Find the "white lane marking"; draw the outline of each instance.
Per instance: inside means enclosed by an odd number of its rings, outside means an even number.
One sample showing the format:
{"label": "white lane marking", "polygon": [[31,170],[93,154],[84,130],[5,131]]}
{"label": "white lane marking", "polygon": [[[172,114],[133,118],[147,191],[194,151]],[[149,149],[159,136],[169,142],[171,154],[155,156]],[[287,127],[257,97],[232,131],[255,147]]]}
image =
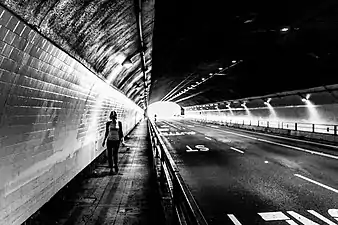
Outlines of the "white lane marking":
{"label": "white lane marking", "polygon": [[291,219],[282,212],[278,211],[279,212],[268,212],[258,213],[258,215],[259,215],[266,221],[270,221],[283,220],[287,220]]}
{"label": "white lane marking", "polygon": [[193,149],[189,146],[187,145],[185,146],[189,149],[185,151],[189,152],[197,152],[199,150]]}
{"label": "white lane marking", "polygon": [[211,138],[207,137],[205,137],[205,139],[212,140]]}
{"label": "white lane marking", "polygon": [[238,220],[233,214],[227,214],[227,215],[235,225],[242,225]]}
{"label": "white lane marking", "polygon": [[[297,139],[286,137],[279,136],[270,134],[260,133],[258,134],[261,135],[268,136],[272,137],[282,139],[294,141],[306,143],[318,145],[327,147],[334,148],[338,149],[338,146],[336,146],[328,144],[319,143],[311,141]],[[250,131],[246,130],[243,132],[246,132],[254,134],[258,135],[257,134],[257,133]]]}
{"label": "white lane marking", "polygon": [[305,149],[298,147],[293,146],[285,144],[278,143],[276,142],[270,141],[263,139],[253,137],[236,133],[222,130],[218,130],[227,133],[233,134],[239,136],[245,137],[251,139],[260,141],[264,142],[281,146],[297,150],[305,152],[322,156],[335,159],[338,159],[338,156],[328,154]]}
{"label": "white lane marking", "polygon": [[189,127],[194,127],[196,126],[190,125],[186,125]]}
{"label": "white lane marking", "polygon": [[337,224],[331,221],[323,216],[317,212],[313,210],[307,210],[307,211],[321,220],[325,222],[330,225],[337,225]]}
{"label": "white lane marking", "polygon": [[333,188],[321,183],[311,179],[303,176],[299,174],[293,174],[296,176],[308,181],[318,185],[332,191],[336,193],[338,193],[338,190]]}
{"label": "white lane marking", "polygon": [[291,225],[299,225],[297,223],[292,220],[286,220],[287,223]]}
{"label": "white lane marking", "polygon": [[219,128],[219,126],[211,125],[208,126],[215,128]]}
{"label": "white lane marking", "polygon": [[241,153],[244,154],[244,152],[240,150],[233,147],[231,147],[229,148],[233,150]]}
{"label": "white lane marking", "polygon": [[[282,139],[294,141],[306,143],[318,145],[327,147],[334,148],[338,149],[338,146],[336,146],[328,144],[319,143],[311,141],[297,139],[286,137],[279,136],[270,134],[263,133],[259,133],[259,135],[269,136],[272,137]],[[257,132],[249,131],[250,130],[246,130],[242,132],[244,132],[251,133],[257,135],[258,135]],[[194,124],[202,126],[200,124],[196,123]]]}
{"label": "white lane marking", "polygon": [[180,130],[180,128],[170,123],[166,122],[163,123],[167,123],[166,124],[173,127],[179,130]]}
{"label": "white lane marking", "polygon": [[338,159],[338,156],[328,154],[305,149],[298,147],[293,146],[279,143],[266,140],[262,139],[258,139],[258,140],[269,143],[282,146],[284,147],[291,148],[296,150],[303,151],[309,153],[318,155],[330,158],[337,159]]}
{"label": "white lane marking", "polygon": [[330,215],[330,216],[334,217],[338,222],[338,209],[329,209],[328,212]]}
{"label": "white lane marking", "polygon": [[159,131],[169,131],[169,129],[167,128],[158,128]]}
{"label": "white lane marking", "polygon": [[321,225],[317,223],[293,211],[287,211],[287,213],[294,217],[294,218],[300,222],[305,225]]}

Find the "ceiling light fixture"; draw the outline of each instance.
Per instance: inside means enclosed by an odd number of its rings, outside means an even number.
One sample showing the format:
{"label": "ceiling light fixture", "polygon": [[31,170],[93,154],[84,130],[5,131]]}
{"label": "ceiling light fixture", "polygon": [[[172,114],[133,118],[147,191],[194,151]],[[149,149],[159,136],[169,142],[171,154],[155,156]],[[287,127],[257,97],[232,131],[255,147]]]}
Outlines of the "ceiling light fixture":
{"label": "ceiling light fixture", "polygon": [[269,98],[265,100],[264,99],[264,103],[265,105],[269,105],[271,100],[271,98]]}
{"label": "ceiling light fixture", "polygon": [[310,95],[308,94],[305,96],[301,94],[297,94],[302,98],[300,99],[304,102],[308,102],[309,100]]}
{"label": "ceiling light fixture", "polygon": [[281,29],[282,32],[286,32],[290,29],[287,27],[285,27]]}

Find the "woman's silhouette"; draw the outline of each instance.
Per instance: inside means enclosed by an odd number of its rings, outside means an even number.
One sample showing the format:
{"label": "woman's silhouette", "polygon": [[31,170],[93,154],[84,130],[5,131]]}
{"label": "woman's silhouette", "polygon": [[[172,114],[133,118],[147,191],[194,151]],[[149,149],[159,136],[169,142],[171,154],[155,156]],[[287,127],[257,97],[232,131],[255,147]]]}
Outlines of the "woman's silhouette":
{"label": "woman's silhouette", "polygon": [[[111,120],[106,123],[106,130],[104,139],[102,144],[103,148],[107,139],[108,162],[110,168],[110,172],[112,175],[113,171],[113,160],[114,162],[114,166],[116,174],[118,171],[118,151],[120,143],[123,138],[122,123],[121,121],[117,121],[117,113],[113,110],[110,114],[110,118]],[[111,159],[113,158],[114,160]]]}

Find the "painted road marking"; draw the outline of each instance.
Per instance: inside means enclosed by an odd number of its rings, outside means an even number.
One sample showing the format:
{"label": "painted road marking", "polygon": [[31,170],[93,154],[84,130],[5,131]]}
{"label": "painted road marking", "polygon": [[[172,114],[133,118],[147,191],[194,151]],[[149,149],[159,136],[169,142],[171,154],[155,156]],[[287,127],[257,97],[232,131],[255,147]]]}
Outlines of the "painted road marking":
{"label": "painted road marking", "polygon": [[330,215],[330,216],[334,217],[338,222],[338,209],[329,209],[328,212]]}
{"label": "painted road marking", "polygon": [[211,125],[208,126],[215,128],[219,128],[219,126]]}
{"label": "painted road marking", "polygon": [[319,182],[313,180],[309,178],[303,176],[299,174],[293,174],[296,176],[308,181],[318,185],[332,191],[336,193],[338,193],[338,190],[328,186]]}
{"label": "painted road marking", "polygon": [[169,131],[169,129],[167,128],[158,128],[158,130],[162,132],[163,131]]}
{"label": "painted road marking", "polygon": [[321,220],[325,222],[330,225],[337,225],[337,224],[331,221],[320,214],[313,210],[307,210],[307,211]]}
{"label": "painted road marking", "polygon": [[244,154],[244,152],[240,150],[233,147],[231,147],[229,148],[240,153]]}
{"label": "painted road marking", "polygon": [[279,212],[268,212],[258,213],[258,215],[259,215],[266,221],[270,221],[283,220],[287,220],[291,219],[282,212],[278,211]]}
{"label": "painted road marking", "polygon": [[297,223],[292,220],[286,220],[287,223],[291,225],[299,225]]}
{"label": "painted road marking", "polygon": [[233,214],[227,214],[227,215],[235,225],[242,225],[238,220]]}
{"label": "painted road marking", "polygon": [[[284,137],[270,134],[263,133],[259,133],[259,135],[269,136],[272,137],[282,139],[294,141],[306,143],[318,145],[322,146],[327,147],[338,149],[338,146],[335,146],[333,145],[320,143],[306,140],[302,140],[288,137]],[[257,136],[257,132],[250,131],[248,130],[243,131],[246,132],[254,134],[256,134]]]}
{"label": "painted road marking", "polygon": [[[287,215],[284,213],[280,211],[275,211],[277,212],[266,212],[256,213],[265,221],[284,221],[291,225],[298,225],[293,219],[293,218],[298,221],[302,224],[307,225],[320,225],[316,222],[315,222],[308,218],[294,211],[286,211],[286,213],[293,217],[292,219]],[[313,210],[306,210],[314,216],[323,221],[327,224],[332,225],[338,225],[317,212]],[[337,220],[338,220],[338,209],[329,209],[328,212],[331,216]],[[234,224],[239,225],[241,224],[235,216],[234,214],[227,214]]]}
{"label": "painted road marking", "polygon": [[328,154],[305,149],[298,147],[293,146],[285,144],[283,144],[276,142],[270,141],[263,139],[249,136],[236,133],[222,130],[219,130],[226,133],[228,133],[233,134],[239,136],[245,137],[251,139],[260,141],[264,142],[281,146],[297,150],[305,152],[322,156],[335,159],[338,159],[338,156]]}
{"label": "painted road marking", "polygon": [[194,127],[196,126],[190,125],[186,125],[189,127]]}
{"label": "painted road marking", "polygon": [[162,132],[162,135],[165,136],[173,136],[188,135],[192,135],[196,134],[196,133],[192,131],[190,132]]}
{"label": "painted road marking", "polygon": [[305,225],[321,225],[317,223],[293,211],[287,211],[287,213],[294,217],[294,218],[300,222]]}
{"label": "painted road marking", "polygon": [[185,146],[188,148],[186,151],[189,152],[206,151],[209,151],[209,148],[208,148],[203,145],[197,145],[194,147],[198,149],[193,149],[188,145]]}
{"label": "painted road marking", "polygon": [[[338,149],[338,146],[331,145],[329,144],[325,144],[311,141],[305,140],[296,139],[288,137],[284,137],[270,134],[263,133],[259,133],[259,135],[274,137],[275,138],[288,140],[300,142],[312,144],[323,146],[327,147],[334,148]],[[257,132],[246,130],[242,132],[244,132],[251,133],[257,135],[258,135]],[[230,127],[229,129],[231,129]]]}
{"label": "painted road marking", "polygon": [[174,125],[167,122],[163,122],[166,124],[175,128],[179,130],[180,128]]}
{"label": "painted road marking", "polygon": [[196,149],[192,149],[190,146],[186,145],[187,148],[189,148],[185,151],[190,152],[198,152],[198,150]]}
{"label": "painted road marking", "polygon": [[196,145],[195,147],[201,151],[209,151],[209,148],[208,148],[203,145]]}
{"label": "painted road marking", "polygon": [[207,137],[205,137],[205,139],[212,140],[211,138]]}

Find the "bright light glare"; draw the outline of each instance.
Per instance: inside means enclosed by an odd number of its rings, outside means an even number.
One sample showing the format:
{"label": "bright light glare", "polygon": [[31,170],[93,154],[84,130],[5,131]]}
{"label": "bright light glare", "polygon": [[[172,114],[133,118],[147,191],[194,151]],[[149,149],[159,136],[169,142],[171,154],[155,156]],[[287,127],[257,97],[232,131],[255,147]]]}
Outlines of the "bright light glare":
{"label": "bright light glare", "polygon": [[281,31],[284,32],[288,31],[290,29],[286,27],[284,28],[282,28]]}
{"label": "bright light glare", "polygon": [[236,63],[236,60],[232,60],[232,63]]}
{"label": "bright light glare", "polygon": [[177,103],[171,102],[157,102],[150,105],[149,104],[148,111],[148,115],[150,119],[153,119],[155,114],[157,115],[157,118],[172,118],[181,114],[181,108]]}

